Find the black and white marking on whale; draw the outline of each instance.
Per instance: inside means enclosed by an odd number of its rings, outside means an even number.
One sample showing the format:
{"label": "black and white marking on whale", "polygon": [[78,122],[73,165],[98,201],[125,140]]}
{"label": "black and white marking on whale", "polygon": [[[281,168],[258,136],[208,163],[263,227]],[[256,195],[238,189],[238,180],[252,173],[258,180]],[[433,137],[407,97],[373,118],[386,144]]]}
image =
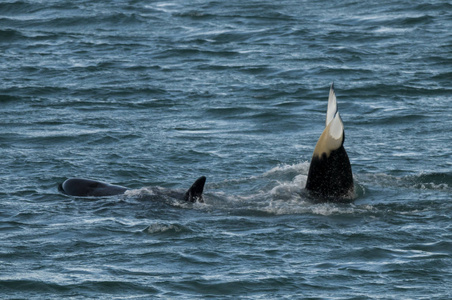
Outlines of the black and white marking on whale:
{"label": "black and white marking on whale", "polygon": [[333,83],[330,88],[326,120],[326,126],[323,132],[320,136],[314,150],[309,170],[305,189],[310,191],[319,196],[334,200],[343,199],[352,199],[354,192],[354,187],[352,171],[349,159],[345,149],[343,145],[345,137],[343,123],[337,108],[336,97]]}
{"label": "black and white marking on whale", "polygon": [[[128,190],[126,187],[115,185],[93,180],[77,178],[70,178],[59,185],[59,189],[62,193],[73,196],[92,197],[97,197],[119,195],[124,194]],[[191,202],[204,202],[202,195],[206,180],[206,176],[199,177],[185,193],[179,193],[175,191],[171,192],[171,195],[175,198]]]}

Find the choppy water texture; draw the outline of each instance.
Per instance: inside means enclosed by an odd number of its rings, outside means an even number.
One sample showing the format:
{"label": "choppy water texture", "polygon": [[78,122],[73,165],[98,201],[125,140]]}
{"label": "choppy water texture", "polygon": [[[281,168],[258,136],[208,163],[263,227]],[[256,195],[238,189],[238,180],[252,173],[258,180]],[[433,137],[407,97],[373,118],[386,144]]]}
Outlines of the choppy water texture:
{"label": "choppy water texture", "polygon": [[[452,4],[446,1],[53,1],[1,1],[0,6],[0,298],[154,298],[395,299],[451,299],[452,257],[452,157],[451,152]],[[303,189],[314,145],[323,129],[329,85],[334,81],[346,135],[345,146],[351,160],[358,195],[353,204],[316,204],[309,201]],[[91,199],[64,196],[57,191],[57,184],[73,176],[102,180],[132,188],[126,195]],[[168,197],[157,197],[151,188],[185,190],[200,175],[207,176],[204,204],[187,204]]]}

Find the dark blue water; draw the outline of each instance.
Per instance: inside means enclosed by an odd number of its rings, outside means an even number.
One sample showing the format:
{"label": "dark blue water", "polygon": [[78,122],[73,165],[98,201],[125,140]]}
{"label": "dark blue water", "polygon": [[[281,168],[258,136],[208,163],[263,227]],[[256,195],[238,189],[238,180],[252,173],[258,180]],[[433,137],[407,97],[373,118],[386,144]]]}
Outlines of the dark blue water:
{"label": "dark blue water", "polygon": [[[0,2],[0,288],[1,299],[68,298],[127,298],[364,299],[451,299],[452,257],[452,96],[452,4],[447,1],[269,1],[51,1],[13,0]],[[329,85],[334,81],[345,132],[345,145],[352,164],[357,196],[353,204],[312,204],[303,190],[313,148],[324,127]],[[95,199],[64,196],[57,191],[58,183],[75,176],[106,181],[132,188],[124,195]],[[184,190],[199,176],[206,175],[205,204],[190,204],[155,194],[150,188]]]}

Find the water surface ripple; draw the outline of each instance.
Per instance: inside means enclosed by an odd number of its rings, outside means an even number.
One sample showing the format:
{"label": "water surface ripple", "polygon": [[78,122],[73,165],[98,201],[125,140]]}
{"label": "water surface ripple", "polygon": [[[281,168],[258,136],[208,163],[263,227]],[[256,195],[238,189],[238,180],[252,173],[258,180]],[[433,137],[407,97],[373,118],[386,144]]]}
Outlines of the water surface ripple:
{"label": "water surface ripple", "polygon": [[[452,270],[452,156],[451,151],[452,5],[446,1],[210,1],[123,1],[12,0],[0,2],[0,118],[0,289],[3,299],[67,298],[72,299],[178,298],[255,299],[449,299]],[[358,198],[351,204],[312,204],[303,189],[314,145],[323,129],[329,85],[334,81],[346,135],[345,145],[351,160]],[[101,180],[130,187],[126,195],[91,199],[64,196],[57,191],[57,184],[74,176]],[[205,204],[187,204],[153,192],[170,189],[185,190],[199,176],[206,175]]]}

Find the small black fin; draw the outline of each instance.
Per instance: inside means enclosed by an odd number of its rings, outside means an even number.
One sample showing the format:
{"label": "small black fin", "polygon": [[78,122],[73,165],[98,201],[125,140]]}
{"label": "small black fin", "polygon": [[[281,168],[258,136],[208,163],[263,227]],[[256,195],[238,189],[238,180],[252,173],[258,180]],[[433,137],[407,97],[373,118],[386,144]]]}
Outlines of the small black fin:
{"label": "small black fin", "polygon": [[204,202],[202,196],[203,191],[206,180],[206,176],[202,176],[197,179],[184,195],[184,199],[185,201],[194,202]]}

